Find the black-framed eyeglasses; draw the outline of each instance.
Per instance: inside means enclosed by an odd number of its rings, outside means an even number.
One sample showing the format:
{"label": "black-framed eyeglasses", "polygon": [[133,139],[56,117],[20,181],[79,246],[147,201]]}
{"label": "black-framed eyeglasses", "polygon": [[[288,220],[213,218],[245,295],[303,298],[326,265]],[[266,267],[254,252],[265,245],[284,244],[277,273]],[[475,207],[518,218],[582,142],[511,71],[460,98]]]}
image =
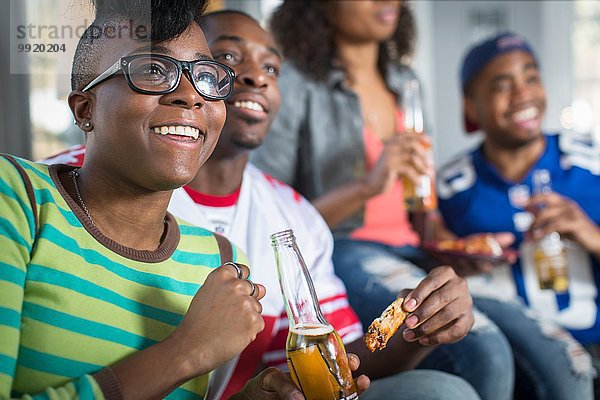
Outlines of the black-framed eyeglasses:
{"label": "black-framed eyeglasses", "polygon": [[178,87],[183,73],[185,71],[196,89],[204,98],[212,100],[225,100],[231,95],[236,74],[232,68],[217,61],[209,60],[181,61],[165,55],[151,54],[137,54],[123,57],[87,85],[83,90],[84,92],[122,71],[130,88],[138,93],[155,95],[171,93]]}

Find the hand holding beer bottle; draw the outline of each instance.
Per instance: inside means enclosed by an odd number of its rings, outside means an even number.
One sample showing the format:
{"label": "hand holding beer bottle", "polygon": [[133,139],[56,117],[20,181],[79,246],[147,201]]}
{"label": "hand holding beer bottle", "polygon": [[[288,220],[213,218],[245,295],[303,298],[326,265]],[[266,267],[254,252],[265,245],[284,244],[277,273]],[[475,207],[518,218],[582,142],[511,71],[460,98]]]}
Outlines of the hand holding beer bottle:
{"label": "hand holding beer bottle", "polygon": [[[421,140],[421,145],[426,150],[424,155],[426,160],[426,170],[422,173],[415,177],[405,174],[403,180],[404,199],[406,208],[409,212],[416,211],[429,211],[437,208],[437,198],[435,188],[435,176],[433,161],[433,155],[429,141]],[[402,93],[402,98],[404,121],[404,129],[407,134],[417,134],[422,135],[424,132],[424,126],[419,82],[415,79],[410,79],[405,83]]]}
{"label": "hand holding beer bottle", "polygon": [[536,216],[531,227],[534,239],[540,238],[551,232],[558,232],[562,237],[578,244],[588,252],[600,259],[600,227],[582,209],[574,200],[567,197],[556,192],[552,191],[550,193],[534,195],[526,208]]}
{"label": "hand holding beer bottle", "polygon": [[[306,400],[292,379],[289,373],[285,373],[273,367],[264,370],[257,376],[249,381],[240,392],[229,398],[229,400]],[[360,375],[356,380],[356,386],[359,394],[367,390],[371,380],[364,375]],[[352,371],[356,371],[360,363],[359,357],[353,354],[348,354],[348,362]]]}
{"label": "hand holding beer bottle", "polygon": [[349,400],[358,398],[358,393],[351,372],[344,346],[339,335],[326,320],[321,312],[312,281],[300,251],[297,246],[292,229],[271,235],[271,240],[275,253],[278,275],[290,326],[286,346],[286,354],[291,376],[294,382],[301,390],[307,400]]}

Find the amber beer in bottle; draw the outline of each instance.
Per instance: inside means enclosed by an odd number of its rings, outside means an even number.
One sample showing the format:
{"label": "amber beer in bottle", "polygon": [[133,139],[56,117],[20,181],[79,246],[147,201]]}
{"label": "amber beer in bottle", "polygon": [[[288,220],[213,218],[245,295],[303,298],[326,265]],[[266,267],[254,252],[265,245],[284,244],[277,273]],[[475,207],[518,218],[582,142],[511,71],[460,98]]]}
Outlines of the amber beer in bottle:
{"label": "amber beer in bottle", "polygon": [[[568,264],[566,252],[566,245],[558,232],[551,232],[534,242],[534,263],[539,283],[540,289],[551,289],[558,293],[563,293],[567,291],[569,285],[568,268]],[[533,176],[534,190],[535,195],[552,193],[551,184],[551,179],[549,171],[545,169],[534,170]]]}
{"label": "amber beer in bottle", "polygon": [[358,399],[357,391],[354,383],[344,347],[339,335],[324,317],[320,309],[312,281],[306,265],[298,247],[292,229],[271,234],[271,241],[275,254],[279,280],[289,321],[289,330],[286,346],[286,356],[291,376],[296,385],[300,388],[307,400],[345,400]]}
{"label": "amber beer in bottle", "polygon": [[[433,166],[433,154],[430,147],[427,147],[431,170],[424,174],[419,176],[416,183],[406,177],[403,177],[403,190],[406,209],[411,212],[416,211],[425,211],[432,210],[437,208],[437,197],[435,189],[435,174]],[[404,122],[404,128],[405,132],[410,133],[414,132],[423,134],[424,130],[422,107],[420,96],[420,86],[418,80],[414,79],[410,79],[404,83],[402,94],[402,98]]]}

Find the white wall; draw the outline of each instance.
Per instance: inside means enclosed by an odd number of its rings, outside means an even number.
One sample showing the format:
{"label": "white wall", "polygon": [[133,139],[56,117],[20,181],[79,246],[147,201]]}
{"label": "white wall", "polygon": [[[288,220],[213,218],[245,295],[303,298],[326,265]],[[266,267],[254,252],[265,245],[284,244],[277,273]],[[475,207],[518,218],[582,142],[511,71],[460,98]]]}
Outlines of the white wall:
{"label": "white wall", "polygon": [[[572,4],[568,1],[439,1],[417,0],[412,2],[419,29],[419,47],[414,65],[423,81],[436,150],[436,160],[440,165],[449,160],[453,155],[471,148],[481,139],[478,135],[468,135],[464,133],[462,115],[462,99],[459,80],[460,63],[467,49],[475,42],[500,30],[511,30],[525,37],[532,45],[538,56],[548,97],[548,107],[544,126],[549,129],[559,128],[558,116],[561,109],[571,102],[571,59]],[[474,16],[477,12],[481,15],[504,15],[503,20],[474,25]]]}
{"label": "white wall", "polygon": [[571,104],[573,93],[573,83],[574,75],[573,62],[574,58],[572,40],[574,11],[572,1],[544,1],[540,14],[541,24],[540,31],[541,37],[540,46],[537,50],[541,61],[541,69],[547,94],[547,107],[545,125],[548,129],[556,130],[560,128],[559,115],[561,110]]}
{"label": "white wall", "polygon": [[[570,103],[572,94],[572,30],[573,6],[571,1],[563,0],[517,1],[493,0],[412,0],[411,4],[417,21],[418,39],[413,65],[423,84],[425,106],[435,146],[436,160],[439,166],[458,153],[474,147],[481,139],[479,134],[469,135],[464,133],[462,115],[462,98],[459,81],[459,72],[461,60],[470,45],[501,30],[511,30],[523,36],[531,43],[540,61],[542,76],[547,91],[548,101],[544,127],[549,130],[559,129],[559,112]],[[282,0],[225,0],[228,7],[243,9],[263,21]],[[499,15],[505,18],[491,22],[480,17]],[[479,24],[473,17],[479,14]]]}
{"label": "white wall", "polygon": [[[435,64],[434,59],[434,30],[431,26],[434,5],[432,1],[413,1],[412,6],[413,14],[415,18],[417,26],[417,41],[414,58],[412,65],[421,80],[422,84],[423,97],[424,107],[430,130],[429,134],[435,139],[437,132],[435,128],[435,121],[434,117],[437,113],[435,101],[437,97],[437,91],[434,83],[434,68]],[[437,145],[434,151],[438,152]]]}

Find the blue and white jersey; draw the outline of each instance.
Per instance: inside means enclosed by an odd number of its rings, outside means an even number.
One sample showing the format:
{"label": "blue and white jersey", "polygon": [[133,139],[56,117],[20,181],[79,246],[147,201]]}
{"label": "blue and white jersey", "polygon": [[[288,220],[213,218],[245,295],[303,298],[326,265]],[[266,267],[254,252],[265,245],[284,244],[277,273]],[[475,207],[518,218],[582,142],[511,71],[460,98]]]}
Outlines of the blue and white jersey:
{"label": "blue and white jersey", "polygon": [[600,262],[575,243],[568,242],[568,254],[570,282],[569,291],[564,294],[557,294],[551,290],[541,290],[538,285],[537,277],[533,266],[531,245],[522,239],[532,223],[532,216],[523,209],[533,191],[532,172],[537,169],[547,169],[551,174],[553,190],[575,201],[596,224],[600,225],[600,143],[596,143],[590,136],[568,132],[560,135],[546,135],[547,143],[545,152],[521,182],[507,182],[484,157],[481,148],[459,157],[441,168],[438,177],[439,207],[449,229],[459,236],[482,232],[513,232],[516,237],[515,247],[519,249],[520,258],[512,267],[500,268],[484,280],[488,283],[483,290],[489,293],[473,293],[493,295],[494,290],[500,296],[520,296],[529,306],[566,327],[582,343],[600,342],[600,325],[598,288],[600,284]]}

